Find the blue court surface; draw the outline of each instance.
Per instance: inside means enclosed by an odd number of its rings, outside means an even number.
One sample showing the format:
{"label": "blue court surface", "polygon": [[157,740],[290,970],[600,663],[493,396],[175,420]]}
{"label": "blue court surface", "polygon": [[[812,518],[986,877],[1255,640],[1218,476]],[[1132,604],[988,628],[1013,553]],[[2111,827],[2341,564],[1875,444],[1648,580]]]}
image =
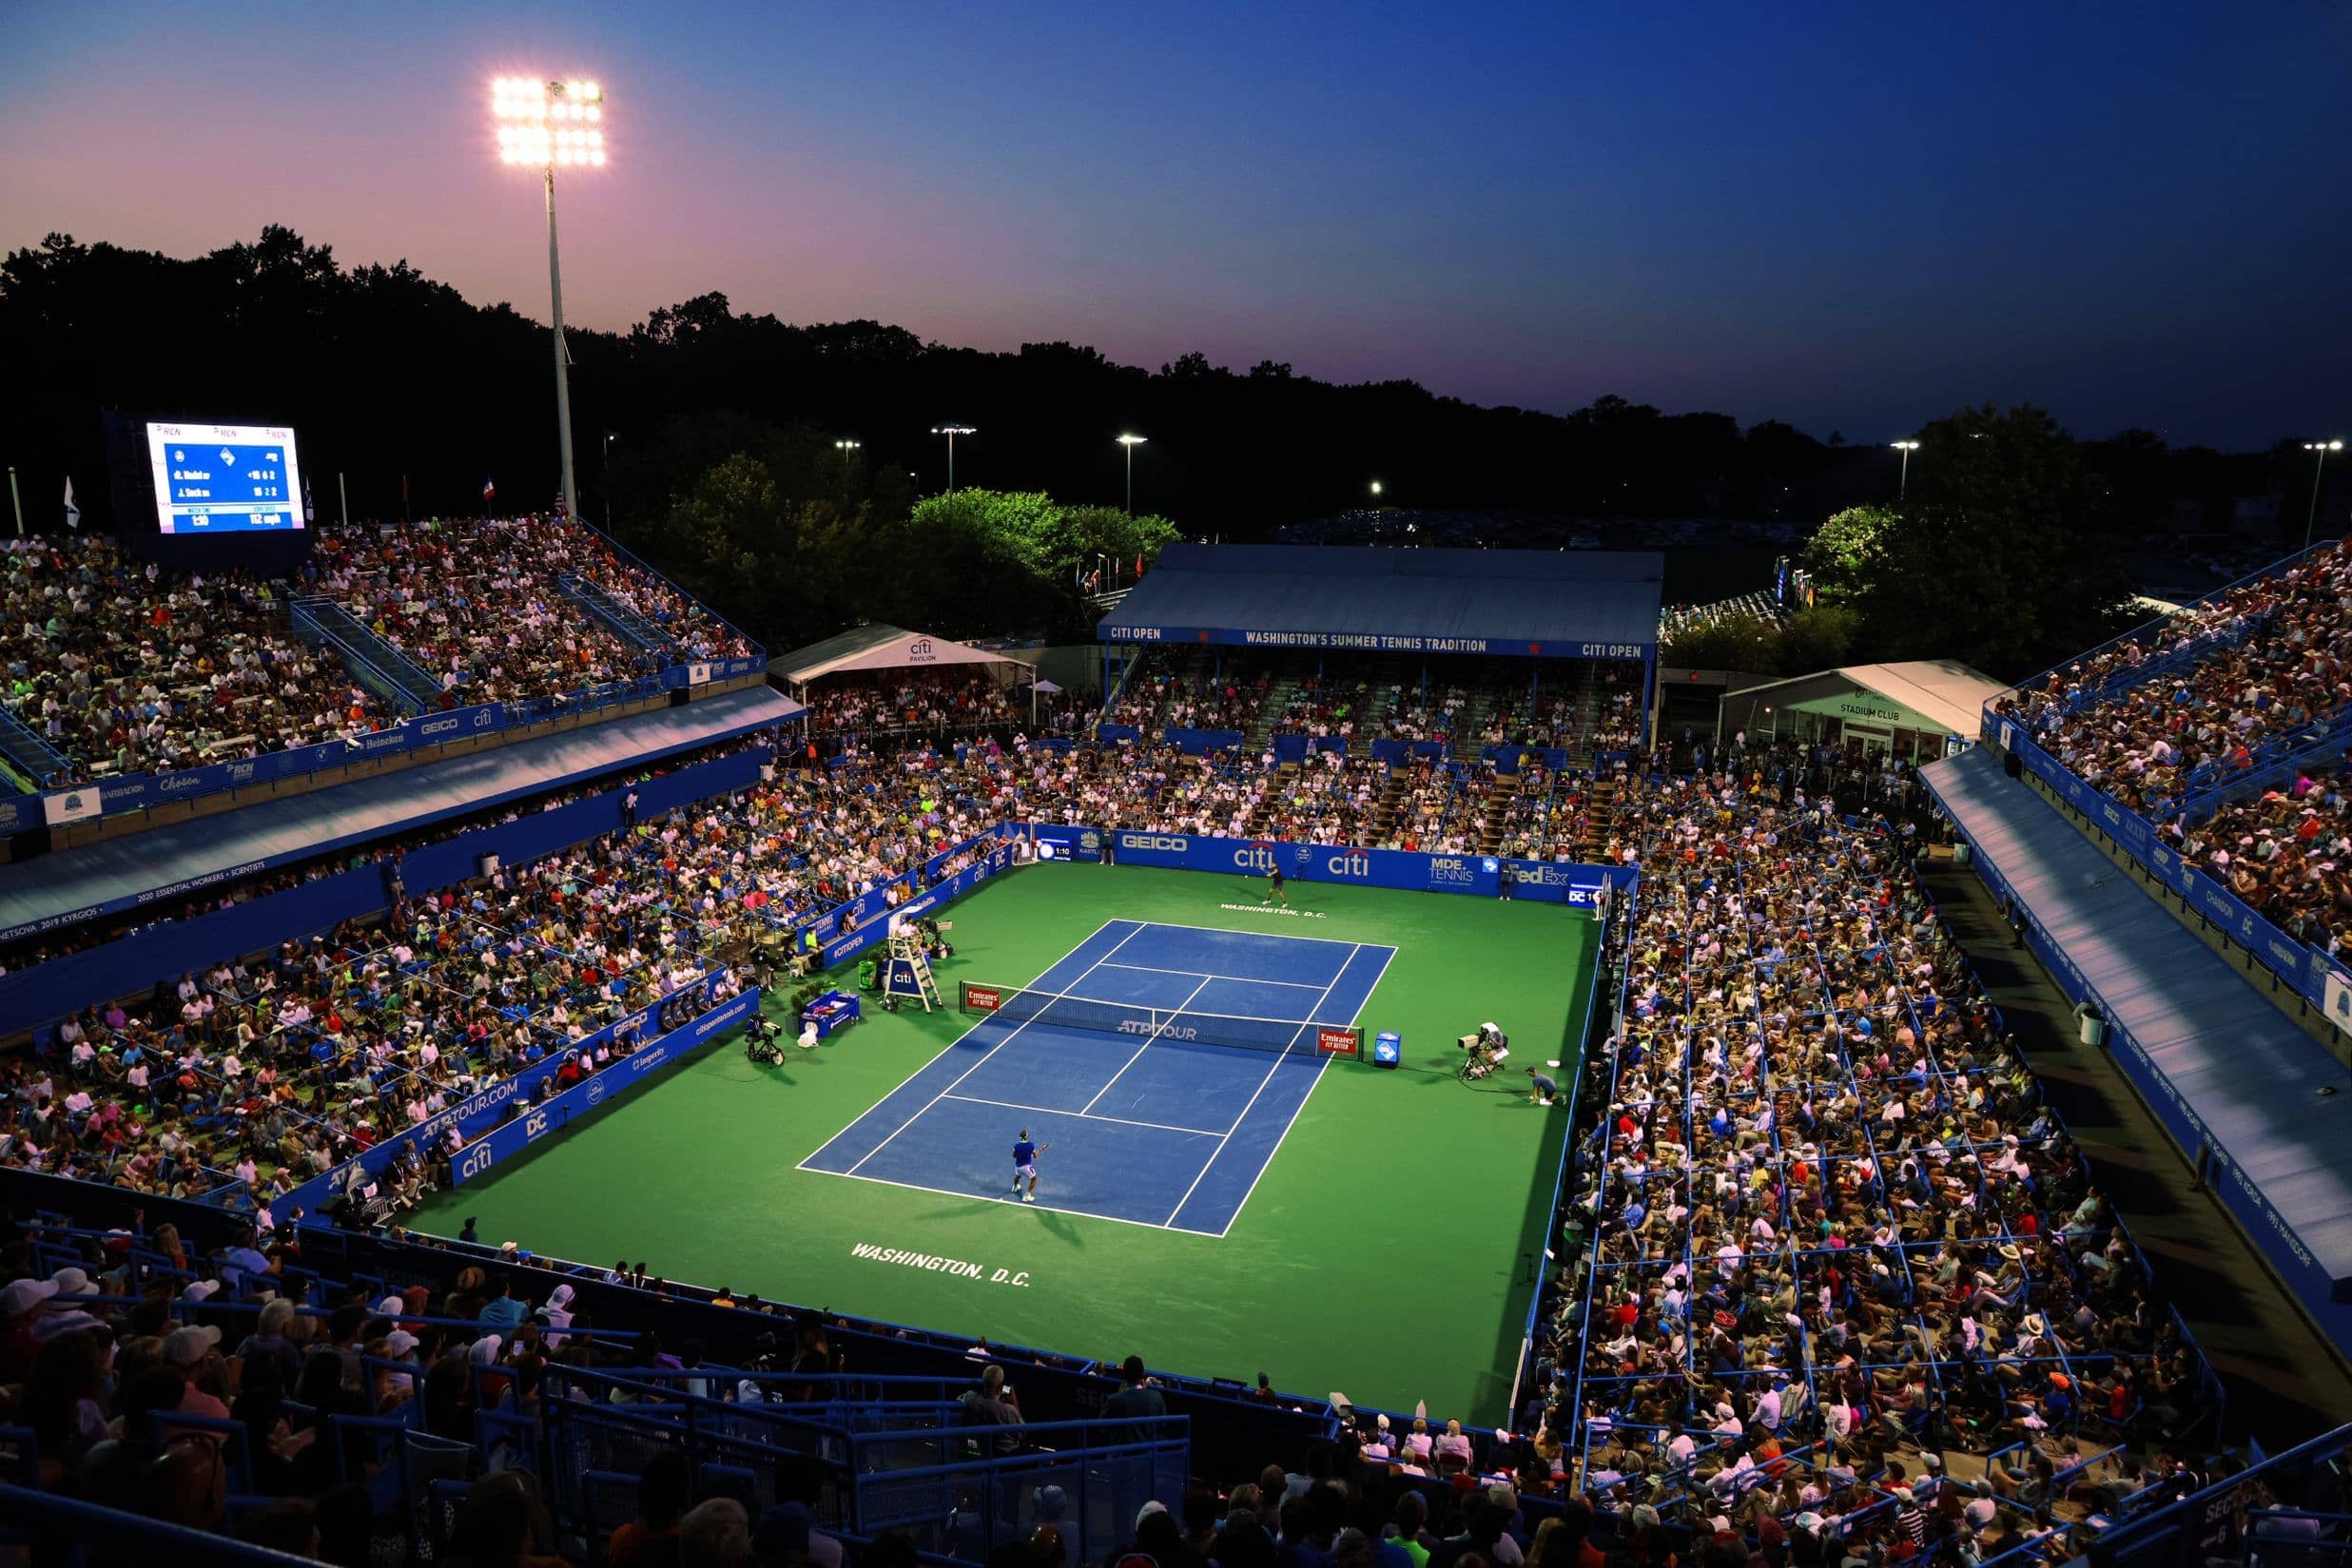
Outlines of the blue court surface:
{"label": "blue court surface", "polygon": [[1013,1202],[1011,1146],[1024,1128],[1041,1147],[1037,1208],[1220,1237],[1227,1232],[1314,1087],[1329,1057],[1317,1050],[1312,1024],[1352,1025],[1395,953],[1392,947],[1112,920],[1031,982],[1024,994],[1174,1013],[1277,1021],[1258,1032],[1288,1048],[1263,1051],[1196,1043],[1151,1032],[1121,1034],[1059,1025],[1032,1006],[1025,1016],[987,1016],[813,1154],[799,1168],[945,1194]]}

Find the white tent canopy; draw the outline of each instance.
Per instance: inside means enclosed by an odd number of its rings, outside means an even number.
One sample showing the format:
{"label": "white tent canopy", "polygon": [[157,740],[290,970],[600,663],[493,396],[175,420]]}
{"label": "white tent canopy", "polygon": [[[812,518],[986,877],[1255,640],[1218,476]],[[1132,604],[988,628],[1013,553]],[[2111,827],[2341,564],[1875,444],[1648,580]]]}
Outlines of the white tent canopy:
{"label": "white tent canopy", "polygon": [[1724,733],[1738,727],[1756,727],[1768,710],[1815,713],[1854,723],[1938,731],[1973,740],[1980,726],[1984,704],[2010,688],[1979,671],[1952,660],[1934,660],[1845,667],[1728,692],[1723,701]]}
{"label": "white tent canopy", "polygon": [[952,665],[1020,665],[1021,661],[933,635],[877,623],[857,628],[770,660],[769,674],[794,686],[803,685],[833,674],[851,671],[921,669]]}

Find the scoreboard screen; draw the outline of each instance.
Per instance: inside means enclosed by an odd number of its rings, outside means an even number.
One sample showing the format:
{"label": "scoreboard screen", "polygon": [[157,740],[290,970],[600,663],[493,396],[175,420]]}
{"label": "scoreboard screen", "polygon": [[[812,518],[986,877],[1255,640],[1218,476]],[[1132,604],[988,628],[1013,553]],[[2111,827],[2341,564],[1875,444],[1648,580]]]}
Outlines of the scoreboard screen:
{"label": "scoreboard screen", "polygon": [[161,533],[167,536],[284,532],[304,529],[303,495],[293,430],[289,428],[151,422],[146,427]]}

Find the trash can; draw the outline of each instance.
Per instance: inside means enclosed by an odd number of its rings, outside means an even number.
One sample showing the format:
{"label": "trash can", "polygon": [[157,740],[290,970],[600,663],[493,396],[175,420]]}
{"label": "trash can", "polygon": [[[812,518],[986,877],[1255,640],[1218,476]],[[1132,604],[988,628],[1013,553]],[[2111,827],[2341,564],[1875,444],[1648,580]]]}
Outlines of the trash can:
{"label": "trash can", "polygon": [[1958,841],[1953,845],[1952,856],[1954,863],[1964,866],[1973,863],[1973,845],[1964,841]]}
{"label": "trash can", "polygon": [[2089,1000],[2076,1004],[2073,1011],[2078,1022],[2081,1041],[2088,1045],[2103,1047],[2107,1043],[2108,1022],[2099,1009]]}

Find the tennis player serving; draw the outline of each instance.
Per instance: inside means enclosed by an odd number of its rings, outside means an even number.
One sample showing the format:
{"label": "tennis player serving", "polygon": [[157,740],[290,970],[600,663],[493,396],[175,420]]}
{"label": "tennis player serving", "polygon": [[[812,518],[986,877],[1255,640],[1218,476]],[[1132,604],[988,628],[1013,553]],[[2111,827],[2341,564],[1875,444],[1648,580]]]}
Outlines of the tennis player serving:
{"label": "tennis player serving", "polygon": [[1272,863],[1267,871],[1268,887],[1267,893],[1261,899],[1262,905],[1270,900],[1282,907],[1287,907],[1287,897],[1285,891],[1286,879],[1278,863]]}
{"label": "tennis player serving", "polygon": [[[1038,1180],[1037,1160],[1040,1153],[1050,1149],[1051,1145],[1040,1146],[1032,1142],[1029,1131],[1024,1129],[1020,1132],[1019,1138],[1013,1149],[1015,1174],[1012,1191],[1025,1202],[1035,1203]],[[1023,1191],[1024,1177],[1028,1191]]]}

